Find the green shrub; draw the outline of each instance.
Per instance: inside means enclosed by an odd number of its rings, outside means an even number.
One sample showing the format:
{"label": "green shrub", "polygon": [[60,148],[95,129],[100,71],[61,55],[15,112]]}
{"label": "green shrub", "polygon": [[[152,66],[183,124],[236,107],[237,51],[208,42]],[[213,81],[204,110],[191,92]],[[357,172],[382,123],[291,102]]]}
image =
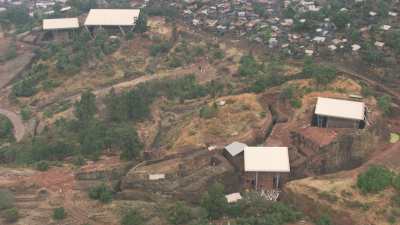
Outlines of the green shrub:
{"label": "green shrub", "polygon": [[323,214],[316,222],[317,225],[332,225],[331,218],[329,215],[325,214]]}
{"label": "green shrub", "polygon": [[62,207],[58,207],[60,208],[55,208],[53,211],[53,216],[52,216],[54,220],[62,220],[66,218],[66,213],[64,208]]}
{"label": "green shrub", "polygon": [[86,164],[86,162],[85,158],[81,155],[76,155],[78,156],[75,156],[73,160],[73,164],[77,166],[82,166]]}
{"label": "green shrub", "polygon": [[19,218],[19,213],[17,209],[15,208],[12,208],[4,210],[3,215],[6,221],[6,222],[11,223],[12,223],[16,222]]}
{"label": "green shrub", "polygon": [[240,60],[239,73],[242,76],[253,76],[257,74],[260,66],[252,55],[244,55],[246,56],[242,56]]}
{"label": "green shrub", "polygon": [[40,171],[47,171],[49,169],[49,165],[48,162],[44,161],[40,161],[36,163],[36,169]]}
{"label": "green shrub", "polygon": [[205,105],[207,106],[205,106],[200,109],[200,117],[202,118],[209,119],[215,117],[218,111],[218,108],[216,104],[215,103],[211,106]]}
{"label": "green shrub", "polygon": [[123,225],[143,225],[144,223],[144,219],[140,214],[140,213],[135,210],[130,210],[124,214],[121,220],[120,224]]}
{"label": "green shrub", "polygon": [[228,212],[230,216],[236,218],[236,225],[242,225],[255,224],[282,225],[290,223],[294,223],[300,219],[302,215],[289,206],[283,203],[279,202],[275,202],[265,201],[265,198],[261,197],[258,193],[252,192],[246,194],[242,200],[230,205]]}
{"label": "green shrub", "polygon": [[397,189],[396,190],[400,191],[400,175],[396,175],[398,176],[394,176],[392,182],[393,187]]}
{"label": "green shrub", "polygon": [[393,196],[391,200],[392,204],[397,207],[400,207],[400,195],[398,194],[397,194]]}
{"label": "green shrub", "polygon": [[0,139],[9,139],[13,137],[13,126],[10,120],[6,117],[2,115],[0,115]]}
{"label": "green shrub", "polygon": [[291,106],[295,108],[299,108],[303,105],[302,104],[301,100],[300,100],[296,98],[297,99],[294,99],[290,100]]}
{"label": "green shrub", "polygon": [[98,200],[103,203],[108,203],[112,201],[113,195],[112,191],[104,184],[101,184],[101,185],[94,187],[89,190],[89,197],[92,199]]}
{"label": "green shrub", "polygon": [[169,62],[169,67],[173,68],[177,68],[182,66],[182,64],[181,60],[176,57],[172,57]]}
{"label": "green shrub", "polygon": [[210,187],[208,191],[202,197],[201,201],[201,205],[207,212],[209,218],[213,219],[217,219],[224,215],[228,207],[228,205],[224,192],[224,187],[221,183],[216,183],[211,186]]}
{"label": "green shrub", "polygon": [[127,32],[125,37],[127,41],[128,40],[132,40],[134,37],[134,32],[130,31],[128,32]]}
{"label": "green shrub", "polygon": [[187,223],[193,219],[193,217],[192,212],[190,208],[186,206],[183,202],[177,202],[176,204],[168,209],[168,220],[171,224],[178,225],[184,225],[189,224]]}
{"label": "green shrub", "polygon": [[218,49],[219,50],[214,51],[213,56],[214,59],[218,60],[222,60],[225,56],[224,52],[222,50]]}
{"label": "green shrub", "polygon": [[377,193],[383,190],[392,184],[393,173],[387,169],[381,166],[370,166],[367,171],[359,175],[357,181],[357,187],[364,193]]}
{"label": "green shrub", "polygon": [[150,55],[153,56],[157,56],[157,55],[166,53],[170,50],[171,46],[171,44],[167,41],[162,41],[162,42],[155,44],[154,43],[151,47],[150,45]]}
{"label": "green shrub", "polygon": [[385,94],[385,95],[382,96],[378,98],[378,105],[379,107],[383,112],[386,115],[390,114],[392,110],[392,101],[391,97]]}
{"label": "green shrub", "polygon": [[12,208],[14,205],[15,199],[13,194],[8,190],[4,189],[0,189],[0,210],[9,209],[7,208]]}
{"label": "green shrub", "polygon": [[31,117],[31,111],[29,107],[28,106],[24,106],[26,107],[23,107],[20,113],[22,118],[24,121],[28,121]]}

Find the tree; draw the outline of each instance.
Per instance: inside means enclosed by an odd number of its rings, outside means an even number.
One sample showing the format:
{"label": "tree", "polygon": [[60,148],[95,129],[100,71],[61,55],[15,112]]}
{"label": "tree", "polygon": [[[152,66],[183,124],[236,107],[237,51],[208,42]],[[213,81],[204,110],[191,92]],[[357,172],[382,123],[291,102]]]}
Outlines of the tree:
{"label": "tree", "polygon": [[312,75],[314,71],[314,62],[312,58],[310,57],[306,57],[303,65],[302,73],[306,75]]}
{"label": "tree", "polygon": [[91,159],[97,159],[100,155],[105,146],[106,140],[105,142],[106,134],[106,128],[104,124],[94,119],[83,125],[79,131],[79,139],[81,152],[86,156],[94,157]]}
{"label": "tree", "polygon": [[256,2],[254,2],[253,5],[252,4],[255,13],[261,16],[265,16],[267,15],[267,11],[264,5],[260,3]]}
{"label": "tree", "polygon": [[26,77],[14,84],[12,88],[12,93],[17,97],[29,97],[34,95],[37,91],[34,80],[30,77]]}
{"label": "tree", "polygon": [[257,63],[255,59],[252,55],[245,55],[240,58],[239,74],[242,76],[252,76],[257,74],[259,69],[259,65]]}
{"label": "tree", "polygon": [[143,33],[147,31],[148,30],[147,21],[147,15],[146,13],[142,11],[141,13],[140,13],[135,25],[134,31],[139,33]]}
{"label": "tree", "polygon": [[385,94],[385,95],[382,96],[378,98],[378,105],[381,110],[382,110],[385,115],[389,115],[391,113],[392,109],[392,100],[390,96]]}
{"label": "tree", "polygon": [[385,41],[388,45],[389,46],[394,49],[397,53],[398,55],[400,52],[400,29],[397,29],[390,32],[388,32],[385,36]]}
{"label": "tree", "polygon": [[2,115],[0,115],[0,139],[8,139],[12,137],[13,133],[13,126],[10,120],[6,117]]}
{"label": "tree", "polygon": [[62,207],[57,208],[53,209],[53,219],[56,220],[61,220],[65,219],[66,215],[65,209]]}
{"label": "tree", "polygon": [[100,185],[89,189],[89,197],[92,199],[98,200],[103,203],[107,203],[111,202],[113,198],[113,194],[111,190],[104,184],[102,184]]}
{"label": "tree", "polygon": [[137,157],[140,153],[143,148],[143,145],[140,140],[136,130],[129,124],[120,124],[116,126],[109,130],[107,137],[107,141],[109,146],[118,148],[121,152],[121,158],[127,160],[131,160]]}
{"label": "tree", "polygon": [[379,50],[375,47],[368,43],[369,44],[366,44],[363,51],[361,52],[363,53],[362,58],[367,62],[373,64],[379,64],[383,63],[385,58],[383,52]]}
{"label": "tree", "polygon": [[27,7],[23,6],[11,6],[13,7],[9,7],[5,12],[6,13],[2,13],[0,17],[0,21],[7,21],[12,24],[16,26],[17,28],[21,28],[32,22],[32,20],[30,16],[29,15],[29,10]]}
{"label": "tree", "polygon": [[225,213],[228,206],[227,200],[226,200],[224,192],[224,187],[222,184],[218,183],[214,183],[209,189],[207,193],[204,194],[201,200],[201,205],[207,212],[209,218],[213,219],[217,219],[219,218]]}
{"label": "tree", "polygon": [[69,2],[71,5],[73,7],[81,12],[86,12],[93,8],[97,8],[97,1],[95,0],[70,0]]}
{"label": "tree", "polygon": [[330,83],[334,80],[336,79],[336,71],[334,68],[330,67],[326,67],[320,66],[321,67],[317,67],[315,71],[314,71],[312,75],[314,79],[318,85],[326,85]]}
{"label": "tree", "polygon": [[177,202],[176,204],[168,209],[168,220],[171,224],[178,225],[185,225],[189,223],[193,218],[193,217],[191,209],[182,202]]}
{"label": "tree", "polygon": [[315,63],[312,58],[308,57],[307,56],[304,63],[302,72],[304,75],[312,77],[318,85],[326,85],[333,81],[335,79],[336,79],[337,72],[335,68],[326,66],[322,66],[315,64]]}
{"label": "tree", "polygon": [[351,17],[349,13],[345,11],[339,11],[333,18],[333,22],[339,30],[340,29],[344,29],[349,22],[351,21]]}
{"label": "tree", "polygon": [[213,103],[211,106],[207,105],[203,106],[200,110],[200,117],[205,119],[209,119],[215,117],[217,115],[218,111],[218,107],[216,103]]}
{"label": "tree", "polygon": [[94,117],[97,111],[96,102],[96,96],[90,91],[88,90],[83,93],[82,93],[80,101],[76,102],[75,105],[75,116],[77,117],[78,121],[82,123],[83,125],[87,125]]}
{"label": "tree", "polygon": [[121,220],[120,224],[123,225],[143,225],[144,223],[144,219],[140,214],[138,211],[134,210],[130,210],[124,214]]}
{"label": "tree", "polygon": [[325,214],[323,214],[318,220],[316,223],[318,225],[332,225],[331,219],[329,215]]}
{"label": "tree", "polygon": [[392,183],[393,187],[397,190],[400,191],[400,175],[397,175],[393,178]]}

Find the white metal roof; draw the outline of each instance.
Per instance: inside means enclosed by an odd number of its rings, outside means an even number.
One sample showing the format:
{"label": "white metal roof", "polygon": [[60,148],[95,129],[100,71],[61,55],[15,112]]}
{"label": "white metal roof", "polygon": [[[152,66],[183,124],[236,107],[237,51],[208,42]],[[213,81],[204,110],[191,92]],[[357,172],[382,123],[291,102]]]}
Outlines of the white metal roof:
{"label": "white metal roof", "polygon": [[225,199],[226,198],[228,203],[232,203],[236,202],[241,199],[242,199],[242,197],[240,193],[233,193],[231,194],[225,195]]}
{"label": "white metal roof", "polygon": [[79,23],[78,18],[59,18],[55,19],[44,19],[43,22],[43,30],[48,30],[67,29],[72,29],[79,28]]}
{"label": "white metal roof", "polygon": [[288,151],[288,147],[246,147],[244,151],[244,164],[246,172],[290,172],[290,167]]}
{"label": "white metal roof", "polygon": [[138,9],[91,9],[86,19],[85,24],[87,26],[131,26],[135,25],[137,17],[138,19],[140,12],[140,10]]}
{"label": "white metal roof", "polygon": [[165,174],[149,174],[149,180],[158,180],[165,179]]}
{"label": "white metal roof", "polygon": [[316,104],[315,113],[317,115],[333,117],[347,119],[360,120],[364,119],[365,108],[365,104],[362,102],[335,99],[319,97]]}
{"label": "white metal roof", "polygon": [[244,151],[244,148],[248,146],[247,145],[243,143],[238,142],[234,142],[230,144],[226,146],[225,145],[225,149],[233,156],[235,156],[239,154]]}

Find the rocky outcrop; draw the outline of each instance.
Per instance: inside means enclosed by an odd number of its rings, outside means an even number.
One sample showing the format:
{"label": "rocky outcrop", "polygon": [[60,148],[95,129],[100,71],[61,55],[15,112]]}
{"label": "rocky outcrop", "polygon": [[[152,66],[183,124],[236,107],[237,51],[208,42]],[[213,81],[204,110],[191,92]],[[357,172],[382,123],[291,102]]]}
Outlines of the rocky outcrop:
{"label": "rocky outcrop", "polygon": [[365,129],[333,129],[310,127],[303,128],[291,132],[291,138],[293,147],[300,153],[297,159],[300,163],[296,163],[292,164],[295,170],[294,172],[296,176],[300,176],[305,173],[320,174],[330,173],[345,169],[351,169],[357,167],[367,160],[374,151],[384,142],[388,139],[389,133],[383,122],[378,121]]}
{"label": "rocky outcrop", "polygon": [[188,155],[151,162],[130,170],[122,180],[121,187],[122,192],[120,194],[121,198],[126,198],[130,199],[134,198],[145,199],[149,198],[148,194],[144,195],[143,193],[156,193],[180,199],[184,199],[190,201],[197,201],[200,197],[207,189],[210,184],[218,180],[219,182],[224,183],[227,188],[231,187],[238,186],[239,178],[234,172],[234,168],[229,163],[226,159],[216,152],[210,152],[206,150],[201,150]]}

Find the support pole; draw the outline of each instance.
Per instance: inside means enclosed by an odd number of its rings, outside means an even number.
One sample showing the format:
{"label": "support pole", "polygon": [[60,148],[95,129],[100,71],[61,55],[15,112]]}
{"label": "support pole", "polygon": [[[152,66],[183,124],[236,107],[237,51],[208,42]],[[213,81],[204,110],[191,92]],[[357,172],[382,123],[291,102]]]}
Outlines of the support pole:
{"label": "support pole", "polygon": [[258,172],[256,172],[255,186],[255,190],[257,191],[258,187]]}
{"label": "support pole", "polygon": [[123,35],[124,37],[126,35],[125,32],[121,26],[119,26],[119,28],[121,32]]}
{"label": "support pole", "polygon": [[94,39],[94,38],[91,33],[88,27],[86,25],[84,26],[86,30],[89,34],[92,39]]}
{"label": "support pole", "polygon": [[276,176],[276,187],[274,188],[279,189],[280,177],[280,176],[278,173]]}

